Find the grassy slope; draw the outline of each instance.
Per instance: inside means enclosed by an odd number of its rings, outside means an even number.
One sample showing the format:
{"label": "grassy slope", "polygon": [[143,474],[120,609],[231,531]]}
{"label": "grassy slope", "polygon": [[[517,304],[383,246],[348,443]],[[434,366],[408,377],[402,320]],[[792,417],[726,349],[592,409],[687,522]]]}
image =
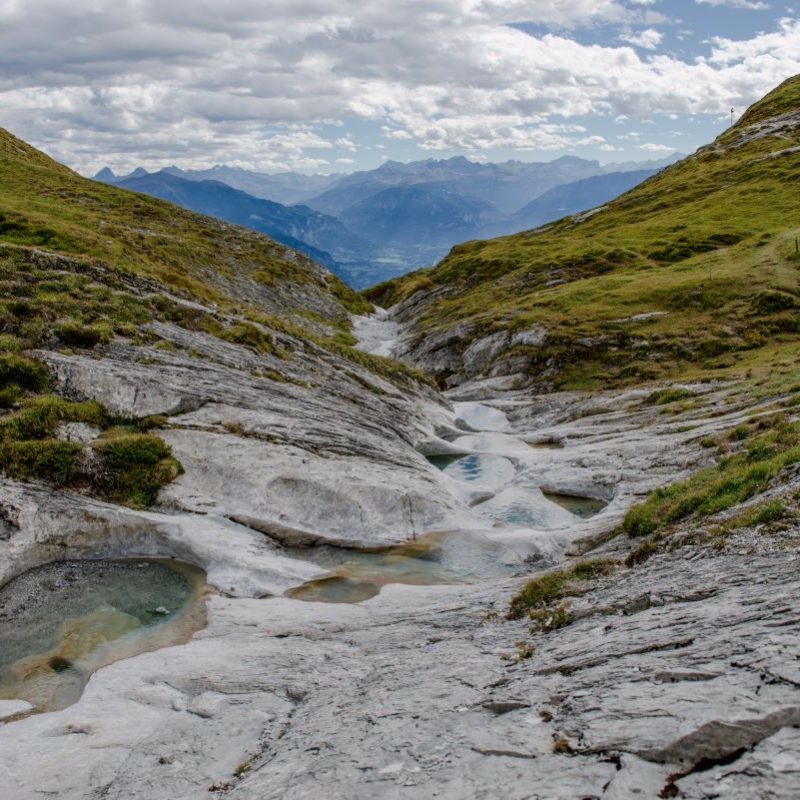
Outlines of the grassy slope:
{"label": "grassy slope", "polygon": [[[315,351],[343,379],[366,380],[352,371],[357,365],[405,386],[424,378],[397,362],[353,350],[349,312],[367,312],[371,307],[361,296],[301,255],[258,233],[186,211],[164,201],[84,179],[0,128],[0,471],[19,479],[36,478],[141,508],[155,501],[159,489],[182,470],[156,432],[161,420],[118,419],[94,402],[78,403],[54,395],[48,368],[30,354],[30,350],[93,351],[100,355],[112,338],[123,337],[131,344],[170,348],[148,326],[154,320],[166,321],[242,345],[271,358],[270,365],[288,364],[285,372],[266,367],[259,374],[270,380],[305,384],[289,366],[295,347]],[[85,423],[96,429],[88,444],[61,441],[57,434],[64,423]]]}
{"label": "grassy slope", "polygon": [[164,201],[83,178],[0,128],[0,242],[45,248],[52,251],[97,259],[118,269],[157,279],[176,293],[228,305],[243,300],[257,305],[268,300],[282,282],[317,284],[322,293],[336,293],[344,305],[363,309],[364,304],[354,292],[333,277],[323,276],[311,261],[266,237],[247,230],[182,209]]}
{"label": "grassy slope", "polygon": [[[795,237],[800,231],[800,152],[784,151],[800,144],[800,128],[746,141],[742,129],[774,115],[800,109],[800,76],[781,85],[747,112],[741,121],[713,144],[655,176],[587,218],[567,218],[534,231],[459,245],[437,267],[374,288],[368,297],[384,304],[396,302],[418,288],[444,287],[447,293],[428,306],[417,327],[423,333],[466,321],[474,324],[474,337],[502,329],[522,329],[540,322],[552,332],[547,347],[530,351],[530,374],[547,376],[556,388],[590,388],[737,368],[758,368],[765,360],[785,358],[796,351],[800,302],[800,263],[795,254]],[[654,311],[662,314],[640,320],[623,320]]]}

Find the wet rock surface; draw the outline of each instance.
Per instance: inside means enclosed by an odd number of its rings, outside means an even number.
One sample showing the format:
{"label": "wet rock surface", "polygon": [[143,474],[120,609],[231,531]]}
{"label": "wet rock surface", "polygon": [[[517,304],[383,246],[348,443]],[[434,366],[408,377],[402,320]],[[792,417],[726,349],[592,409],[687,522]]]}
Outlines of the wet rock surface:
{"label": "wet rock surface", "polygon": [[[219,593],[208,600],[208,626],[187,643],[116,662],[94,674],[79,702],[69,708],[0,725],[0,796],[23,800],[51,795],[69,800],[225,797],[253,800],[318,798],[470,798],[797,797],[798,607],[797,536],[790,527],[779,536],[744,533],[720,550],[686,542],[639,565],[593,581],[572,602],[567,626],[531,637],[530,622],[505,622],[509,599],[524,579],[519,577],[600,544],[599,554],[621,559],[631,543],[606,537],[631,504],[649,490],[703,466],[711,457],[697,441],[734,426],[748,410],[728,403],[724,386],[694,386],[703,403],[675,418],[642,403],[647,393],[533,395],[503,378],[475,381],[440,397],[424,388],[403,392],[367,371],[356,381],[332,357],[299,351],[289,366],[307,385],[269,380],[252,372],[273,363],[237,345],[163,327],[179,349],[170,352],[116,343],[100,358],[46,353],[67,395],[95,397],[120,413],[169,415],[164,436],[187,469],[150,512],[134,511],[32,484],[0,482],[0,582],[56,558],[111,557],[134,553],[177,557],[204,568]],[[423,586],[365,574],[368,554],[445,531],[462,532],[505,554],[504,570],[477,573]],[[302,602],[282,595],[360,559],[346,578],[367,587],[362,602]],[[439,468],[424,455],[451,454],[501,466],[483,483]],[[547,492],[594,499],[607,505],[585,518],[547,499]],[[537,510],[536,521],[502,518],[516,504]],[[394,347],[372,328],[371,347]],[[302,555],[316,545],[322,558]]]}

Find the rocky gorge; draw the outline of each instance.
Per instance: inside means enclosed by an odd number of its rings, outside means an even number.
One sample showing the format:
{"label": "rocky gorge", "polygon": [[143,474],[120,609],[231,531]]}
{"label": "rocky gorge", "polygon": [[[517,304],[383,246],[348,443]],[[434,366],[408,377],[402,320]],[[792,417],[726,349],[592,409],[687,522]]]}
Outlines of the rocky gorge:
{"label": "rocky gorge", "polygon": [[[498,797],[544,797],[720,796],[791,797],[798,780],[792,753],[798,718],[796,641],[796,538],[745,532],[720,550],[687,541],[645,563],[591,582],[580,591],[571,625],[526,640],[527,623],[503,621],[519,577],[593,550],[605,557],[624,557],[626,544],[617,538],[601,544],[635,498],[708,460],[697,441],[737,426],[752,410],[730,401],[725,386],[696,385],[703,409],[666,417],[639,391],[539,396],[505,387],[503,379],[480,379],[441,396],[427,390],[402,397],[387,383],[379,396],[355,380],[316,391],[288,383],[265,385],[251,373],[254,356],[244,348],[191,333],[191,345],[205,360],[117,344],[101,358],[45,355],[65,392],[87,392],[125,413],[169,415],[164,435],[187,472],[164,490],[157,510],[139,511],[8,479],[3,485],[2,579],[55,559],[144,555],[179,558],[204,568],[211,586],[207,626],[186,643],[119,661],[95,673],[79,701],[61,711],[28,716],[0,727],[3,796],[84,798],[313,797],[323,785],[332,797]],[[483,563],[476,576],[454,557],[446,584],[424,586],[388,580],[373,597],[358,603],[311,603],[282,596],[286,590],[329,573],[303,556],[303,548],[327,544],[345,565],[350,553],[396,545],[443,529],[486,542],[472,557]],[[451,478],[429,459],[445,455],[501,458],[474,481]],[[367,348],[389,350],[399,329],[385,318],[364,319],[357,324]],[[595,516],[580,518],[547,499],[541,491],[600,498],[608,504]],[[503,514],[517,506],[535,515],[516,520]]]}

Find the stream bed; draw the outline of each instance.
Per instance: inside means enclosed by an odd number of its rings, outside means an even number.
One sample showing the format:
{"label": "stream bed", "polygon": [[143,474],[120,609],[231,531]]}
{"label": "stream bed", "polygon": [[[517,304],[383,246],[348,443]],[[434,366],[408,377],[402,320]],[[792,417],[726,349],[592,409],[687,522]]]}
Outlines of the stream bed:
{"label": "stream bed", "polygon": [[383,586],[390,584],[426,585],[467,583],[487,578],[516,574],[524,568],[524,562],[517,553],[507,546],[477,533],[465,531],[455,532],[451,531],[424,534],[404,544],[369,551],[361,550],[349,551],[344,557],[340,548],[325,547],[299,548],[292,554],[323,567],[331,567],[328,573],[287,591],[286,596],[303,601],[341,603],[358,603],[376,596]]}
{"label": "stream bed", "polygon": [[0,699],[24,700],[37,712],[63,709],[79,699],[91,675],[100,667],[144,652],[186,642],[205,625],[206,575],[201,569],[179,561],[149,558],[129,558],[109,560],[71,560],[51,562],[27,571],[0,587]]}

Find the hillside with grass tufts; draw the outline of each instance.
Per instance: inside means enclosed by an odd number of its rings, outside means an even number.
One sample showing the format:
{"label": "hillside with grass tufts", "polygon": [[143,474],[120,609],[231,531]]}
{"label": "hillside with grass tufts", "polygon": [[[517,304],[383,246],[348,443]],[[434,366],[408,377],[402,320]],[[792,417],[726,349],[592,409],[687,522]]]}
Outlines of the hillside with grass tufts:
{"label": "hillside with grass tufts", "polygon": [[502,238],[458,244],[434,269],[420,271],[373,288],[366,295],[381,305],[392,306],[395,319],[409,324],[405,358],[436,374],[443,384],[452,385],[479,374],[515,376],[546,389],[606,388],[662,379],[728,375],[768,369],[797,352],[800,302],[800,252],[796,242],[800,229],[800,76],[789,79],[748,110],[736,125],[691,156],[667,168],[607,204],[535,229]]}
{"label": "hillside with grass tufts", "polygon": [[302,254],[253,231],[184,210],[170,203],[83,178],[0,128],[0,462],[7,475],[19,479],[37,479],[141,508],[153,504],[160,489],[180,474],[183,468],[157,434],[164,419],[137,414],[113,395],[102,400],[90,383],[82,390],[67,386],[54,374],[53,359],[92,358],[100,363],[118,347],[130,348],[130,362],[155,362],[154,353],[177,352],[201,360],[197,346],[176,344],[165,331],[196,334],[239,346],[259,362],[247,369],[273,383],[308,384],[309,366],[296,357],[299,353],[319,359],[321,372],[380,391],[368,376],[409,385],[425,380],[403,365],[353,349],[350,313],[370,311],[370,304],[334,276]]}

